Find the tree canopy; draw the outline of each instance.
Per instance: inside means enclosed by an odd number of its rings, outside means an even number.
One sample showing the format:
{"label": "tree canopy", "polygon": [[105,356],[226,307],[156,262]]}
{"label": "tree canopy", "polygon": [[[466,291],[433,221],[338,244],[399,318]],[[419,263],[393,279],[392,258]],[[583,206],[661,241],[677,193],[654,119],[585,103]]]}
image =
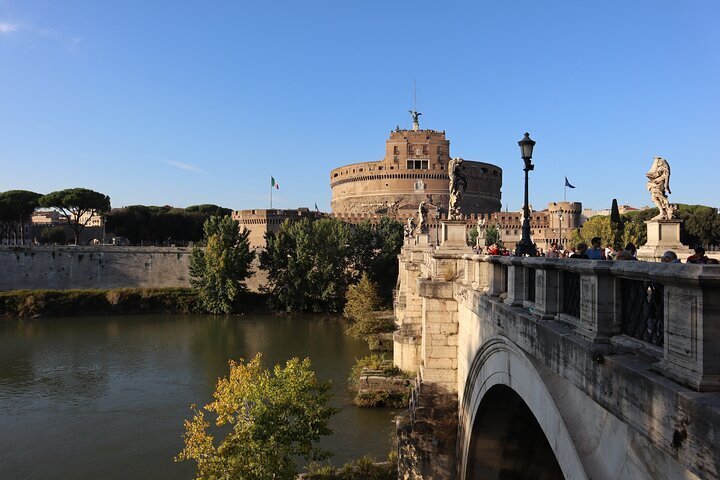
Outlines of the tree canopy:
{"label": "tree canopy", "polygon": [[[657,207],[643,210],[630,212],[620,215],[620,222],[611,222],[612,216],[595,216],[586,221],[578,232],[573,232],[573,242],[583,241],[587,243],[593,237],[597,236],[602,238],[603,243],[610,242],[616,247],[621,246],[631,242],[637,246],[644,245],[647,241],[647,228],[645,222],[659,214]],[[698,205],[679,204],[676,214],[677,218],[683,221],[681,232],[681,242],[692,247],[698,244],[707,245],[712,245],[720,242],[720,215],[716,208]]]}
{"label": "tree canopy", "polygon": [[225,208],[212,204],[200,204],[200,205],[187,206],[184,210],[190,213],[199,213],[203,215],[220,217],[229,216],[232,214],[232,209]]}
{"label": "tree canopy", "polygon": [[[330,417],[339,410],[328,406],[332,384],[320,382],[312,369],[310,360],[294,358],[286,362],[285,366],[275,365],[272,371],[263,368],[260,353],[250,363],[229,361],[230,371],[229,376],[219,380],[211,402],[199,410],[193,405],[194,418],[185,421],[184,448],[175,461],[194,460],[197,465],[196,479],[200,480],[243,479],[247,480],[294,479],[298,471],[293,459],[301,457],[308,461],[323,460],[331,455],[318,446],[321,437],[332,433],[327,424]],[[228,432],[217,445],[210,429],[212,424],[206,417],[206,412],[215,417],[213,423],[222,432]]]}
{"label": "tree canopy", "polygon": [[260,254],[261,266],[268,273],[268,284],[265,289],[271,294],[271,303],[275,308],[289,311],[338,312],[342,309],[346,290],[351,281],[351,276],[349,256],[351,236],[350,227],[341,221],[327,218],[316,220],[304,219],[293,222],[285,220],[276,234],[270,231],[266,235],[267,248]]}
{"label": "tree canopy", "polygon": [[201,303],[206,310],[212,313],[231,313],[239,296],[246,288],[244,281],[252,274],[250,267],[255,255],[250,249],[248,238],[249,233],[248,229],[239,230],[239,223],[228,216],[222,217],[212,216],[204,223],[204,247],[196,245],[191,252],[189,268],[191,277],[190,282],[193,287],[198,290]]}
{"label": "tree canopy", "polygon": [[163,243],[168,241],[193,242],[200,241],[203,236],[203,226],[206,220],[212,216],[222,217],[230,214],[232,210],[213,205],[200,205],[188,207],[184,209],[168,206],[156,206],[135,205],[112,210],[108,216],[106,225],[107,231],[118,236],[126,237],[133,244],[139,244],[143,242]]}
{"label": "tree canopy", "polygon": [[498,244],[498,246],[501,246],[500,233],[497,225],[490,225],[486,228],[485,235],[485,246],[489,246],[493,244]]}
{"label": "tree canopy", "polygon": [[20,242],[24,244],[25,242],[23,225],[29,222],[34,211],[39,205],[39,200],[43,195],[34,192],[22,190],[13,190],[0,193],[0,231],[3,237],[9,237],[14,234],[17,239],[19,229]]}
{"label": "tree canopy", "polygon": [[39,199],[40,206],[58,209],[66,216],[68,224],[74,233],[75,244],[78,244],[80,234],[92,217],[98,215],[105,216],[110,210],[110,199],[107,195],[91,190],[83,188],[72,188],[57,191],[46,194]]}
{"label": "tree canopy", "polygon": [[398,272],[398,262],[397,257],[403,244],[404,232],[403,225],[385,215],[376,225],[366,221],[352,227],[350,246],[350,262],[353,269],[354,281],[358,280],[363,273],[367,273],[372,281],[377,283],[380,295],[386,303],[390,302],[397,278]]}
{"label": "tree canopy", "polygon": [[611,226],[610,217],[606,216],[596,215],[587,220],[579,230],[573,231],[571,238],[571,242],[576,245],[581,242],[583,242],[589,245],[592,238],[597,237],[601,238],[602,245],[613,242],[614,236]]}

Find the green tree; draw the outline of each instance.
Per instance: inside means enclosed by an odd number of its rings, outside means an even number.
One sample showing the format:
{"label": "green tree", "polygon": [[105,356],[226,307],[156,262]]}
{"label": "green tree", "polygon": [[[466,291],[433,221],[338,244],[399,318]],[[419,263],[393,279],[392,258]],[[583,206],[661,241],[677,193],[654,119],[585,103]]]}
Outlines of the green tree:
{"label": "green tree", "polygon": [[613,242],[614,238],[610,222],[610,217],[598,215],[590,218],[582,226],[579,231],[574,231],[570,240],[576,245],[578,243],[583,242],[589,245],[592,238],[600,236],[602,244],[609,242]]}
{"label": "green tree", "polygon": [[202,205],[192,206],[185,209],[168,206],[154,206],[135,205],[117,209],[113,209],[108,216],[106,225],[107,231],[116,235],[128,238],[132,244],[139,244],[143,242],[160,243],[171,241],[190,242],[200,241],[203,237],[203,224],[212,216],[222,217],[230,215],[231,210],[213,205]]}
{"label": "green tree", "polygon": [[378,292],[377,284],[372,282],[366,271],[358,283],[349,287],[346,296],[346,301],[343,313],[344,316],[352,321],[358,321],[364,317],[370,312],[378,311],[381,306],[381,299]]}
{"label": "green tree", "polygon": [[80,234],[92,217],[97,215],[104,216],[110,211],[110,198],[102,193],[87,189],[81,188],[72,188],[63,190],[52,192],[43,196],[39,199],[39,203],[42,207],[59,209],[66,217],[67,222],[74,234],[74,241],[77,246],[79,239]]}
{"label": "green tree", "polygon": [[[319,439],[332,433],[327,424],[329,418],[339,410],[328,406],[331,387],[330,382],[319,382],[309,360],[294,358],[286,362],[285,366],[276,365],[272,371],[263,368],[260,353],[249,363],[229,361],[230,371],[228,377],[219,380],[214,395],[214,401],[199,409],[192,405],[193,418],[185,421],[184,448],[177,457],[176,461],[193,460],[197,463],[196,480],[244,479],[248,480],[293,479],[298,472],[294,460],[297,456],[309,461],[323,460],[330,454],[319,447]],[[218,435],[230,430],[217,445],[206,412],[214,417],[214,425],[219,428]]]}
{"label": "green tree", "polygon": [[346,296],[346,302],[343,315],[352,322],[347,330],[349,334],[358,339],[366,340],[371,343],[371,337],[380,333],[392,332],[395,328],[394,317],[390,311],[380,312],[382,303],[377,284],[371,280],[367,273],[364,273],[358,283],[349,287]]}
{"label": "green tree", "polygon": [[359,277],[364,272],[371,272],[378,244],[378,238],[374,227],[368,219],[351,227],[352,230],[348,254],[353,271]]}
{"label": "green tree", "polygon": [[614,248],[618,248],[622,246],[621,243],[627,244],[627,241],[623,242],[624,236],[625,225],[619,211],[617,199],[613,199],[611,209],[610,221],[611,237],[608,242],[612,243]]}
{"label": "green tree", "polygon": [[64,227],[49,227],[43,229],[40,234],[40,239],[43,244],[55,244],[64,245],[67,240]]}
{"label": "green tree", "polygon": [[618,206],[617,199],[614,198],[612,201],[611,211],[610,218],[611,223],[620,224],[622,220],[620,215]]}
{"label": "green tree", "polygon": [[351,234],[349,254],[355,280],[359,278],[363,273],[368,273],[373,281],[378,283],[381,294],[386,301],[391,296],[398,270],[397,257],[402,246],[404,234],[402,224],[384,215],[377,224],[372,224],[367,220],[351,227]]}
{"label": "green tree", "polygon": [[490,225],[486,228],[485,235],[485,246],[489,246],[493,244],[500,244],[500,233],[497,225]]}
{"label": "green tree", "polygon": [[199,213],[203,215],[212,216],[216,216],[220,217],[229,216],[232,214],[232,210],[227,208],[220,207],[216,205],[212,204],[200,204],[186,207],[185,211],[189,213]]}
{"label": "green tree", "polygon": [[398,256],[403,244],[404,232],[402,224],[384,215],[374,227],[375,237],[375,252],[370,271],[371,279],[378,284],[379,292],[384,302],[388,304],[392,301],[393,288],[395,288],[399,272]]}
{"label": "green tree", "polygon": [[[629,243],[633,243],[637,247],[644,245],[647,241],[647,227],[643,221],[626,221],[624,224],[623,235],[620,243],[621,243],[623,247]],[[613,245],[617,247],[621,245]]]}
{"label": "green tree", "polygon": [[684,221],[684,230],[687,238],[686,240],[689,245],[693,246],[697,244],[708,245],[720,242],[720,216],[715,208],[698,205],[680,205],[677,216]]}
{"label": "green tree", "polygon": [[7,236],[8,243],[13,235],[16,242],[19,236],[21,245],[25,243],[24,226],[29,223],[33,212],[39,205],[38,201],[41,195],[37,193],[23,190],[12,190],[0,193],[0,225],[2,229],[3,236]]}
{"label": "green tree", "polygon": [[351,281],[350,259],[349,261],[351,233],[348,225],[338,220],[326,218],[317,220],[306,218],[294,222],[284,221],[277,234],[269,231],[266,235],[266,249],[260,254],[261,268],[267,271],[268,282],[265,288],[270,295],[271,303],[275,308],[290,311],[336,312],[341,311],[346,290]]}
{"label": "green tree", "polygon": [[476,245],[477,241],[478,233],[479,235],[477,226],[473,226],[469,231],[468,229],[467,238],[468,236],[467,241],[468,245],[473,247]]}
{"label": "green tree", "polygon": [[204,223],[205,247],[195,246],[191,252],[189,269],[191,278],[190,282],[193,287],[198,290],[200,300],[204,308],[211,313],[231,313],[239,294],[247,289],[244,282],[251,274],[250,266],[254,258],[254,253],[250,249],[248,238],[249,232],[246,228],[240,233],[238,222],[227,217],[211,217]]}

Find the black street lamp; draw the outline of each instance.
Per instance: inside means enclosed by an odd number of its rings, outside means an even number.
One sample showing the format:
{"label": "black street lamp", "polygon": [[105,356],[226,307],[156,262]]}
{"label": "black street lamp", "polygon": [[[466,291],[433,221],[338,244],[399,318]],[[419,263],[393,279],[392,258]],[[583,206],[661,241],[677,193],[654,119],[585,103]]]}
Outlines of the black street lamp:
{"label": "black street lamp", "polygon": [[529,133],[526,132],[523,139],[518,142],[521,150],[521,156],[524,162],[525,181],[524,200],[523,210],[524,216],[522,227],[522,238],[516,245],[516,255],[521,256],[525,255],[532,256],[537,256],[536,246],[532,241],[530,235],[530,221],[528,179],[528,172],[535,169],[531,162],[533,149],[536,142],[529,138]]}

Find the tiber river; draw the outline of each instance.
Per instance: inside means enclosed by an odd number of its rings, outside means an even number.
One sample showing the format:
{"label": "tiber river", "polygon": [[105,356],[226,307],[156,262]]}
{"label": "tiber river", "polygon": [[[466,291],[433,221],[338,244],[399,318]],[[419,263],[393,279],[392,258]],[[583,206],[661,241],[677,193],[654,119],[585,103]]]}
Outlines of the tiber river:
{"label": "tiber river", "polygon": [[309,356],[320,379],[333,381],[334,404],[343,410],[330,421],[335,434],[323,440],[324,446],[334,452],[333,463],[337,465],[369,453],[383,459],[389,449],[388,441],[394,413],[384,409],[359,409],[350,404],[346,378],[355,359],[369,354],[366,344],[344,335],[344,323],[338,318],[315,316],[284,317],[262,316],[217,317],[200,315],[157,315],[149,316],[53,318],[22,322],[0,321],[0,478],[29,480],[74,479],[192,479],[194,462],[173,463],[173,458],[182,448],[183,419],[190,417],[189,404],[204,405],[210,401],[218,377],[228,374],[227,359],[252,358],[256,352],[263,352],[266,368],[295,356]]}

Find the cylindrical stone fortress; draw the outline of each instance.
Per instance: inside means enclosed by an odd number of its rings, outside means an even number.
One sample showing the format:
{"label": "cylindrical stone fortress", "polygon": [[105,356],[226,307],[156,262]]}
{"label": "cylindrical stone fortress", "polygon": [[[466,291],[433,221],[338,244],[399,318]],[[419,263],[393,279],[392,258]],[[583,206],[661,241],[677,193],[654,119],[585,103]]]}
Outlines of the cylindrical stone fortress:
{"label": "cylindrical stone fortress", "polygon": [[[332,212],[339,217],[374,215],[386,215],[400,219],[416,211],[421,200],[447,214],[449,200],[449,177],[446,169],[451,157],[449,149],[450,143],[445,137],[445,131],[425,130],[397,130],[391,132],[387,141],[385,158],[379,161],[351,164],[332,170],[330,176],[332,195]],[[462,212],[466,215],[501,211],[502,168],[491,164],[465,160],[462,167],[467,180],[467,186],[462,199]]]}

